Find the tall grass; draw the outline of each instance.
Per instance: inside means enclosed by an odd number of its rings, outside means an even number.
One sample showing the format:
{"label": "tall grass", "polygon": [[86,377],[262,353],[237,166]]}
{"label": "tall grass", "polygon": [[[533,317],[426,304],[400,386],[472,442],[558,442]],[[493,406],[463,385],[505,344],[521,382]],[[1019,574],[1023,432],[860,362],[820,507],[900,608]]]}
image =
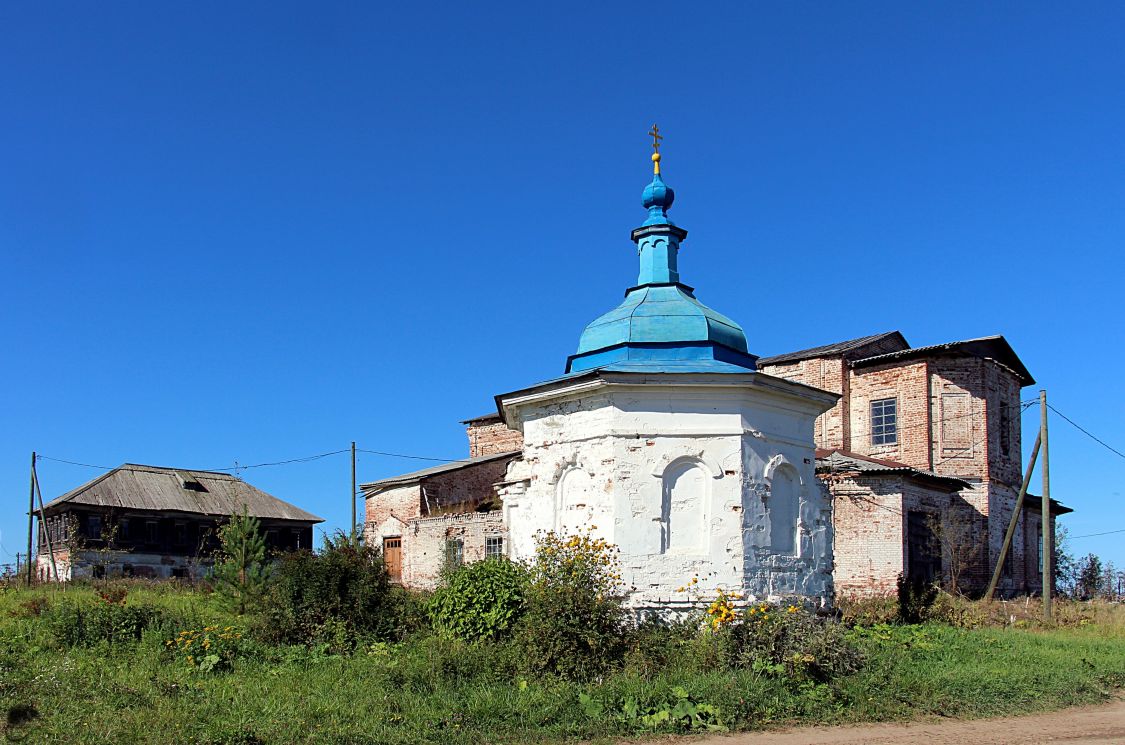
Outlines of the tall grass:
{"label": "tall grass", "polygon": [[[101,602],[91,588],[41,589],[0,592],[0,707],[9,715],[4,734],[26,742],[247,743],[514,743],[606,738],[648,732],[634,720],[612,715],[630,698],[642,706],[662,706],[675,686],[684,687],[692,699],[717,707],[727,728],[746,729],[793,723],[834,723],[907,719],[930,715],[968,717],[1013,714],[1103,700],[1125,684],[1125,638],[1120,607],[1098,607],[1066,628],[958,628],[945,624],[859,626],[847,632],[867,660],[858,672],[833,678],[829,683],[797,682],[767,670],[724,669],[713,664],[714,641],[709,635],[654,637],[648,641],[669,646],[654,666],[652,652],[626,659],[624,667],[591,684],[521,678],[510,644],[460,642],[419,633],[399,644],[367,643],[345,657],[306,647],[260,647],[235,660],[230,671],[204,673],[165,654],[166,630],[150,629],[136,643],[69,647],[52,638],[43,608],[38,616],[25,603],[40,596],[50,603]],[[131,588],[127,603],[141,603],[203,622],[239,624],[199,592],[139,585]],[[605,704],[606,713],[592,717],[579,698],[584,693]]]}

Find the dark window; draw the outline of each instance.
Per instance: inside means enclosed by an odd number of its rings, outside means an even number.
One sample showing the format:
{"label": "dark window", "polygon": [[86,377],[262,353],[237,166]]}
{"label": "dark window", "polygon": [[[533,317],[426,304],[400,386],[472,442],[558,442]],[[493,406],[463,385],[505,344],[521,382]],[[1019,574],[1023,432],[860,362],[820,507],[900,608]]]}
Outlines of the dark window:
{"label": "dark window", "polygon": [[871,421],[872,445],[897,444],[897,406],[896,399],[890,398],[873,401],[871,405]]}
{"label": "dark window", "polygon": [[176,546],[184,546],[187,542],[187,526],[183,523],[176,523],[174,530],[174,538]]}
{"label": "dark window", "polygon": [[907,519],[908,565],[907,569],[908,577],[911,581],[926,584],[932,583],[941,579],[941,560],[940,547],[934,529],[933,521],[937,518],[930,513],[918,511],[908,511]]}
{"label": "dark window", "polygon": [[462,565],[463,561],[463,541],[460,539],[447,539],[445,547],[445,556],[446,564],[451,567],[458,567]]}
{"label": "dark window", "polygon": [[504,541],[503,537],[497,536],[486,537],[485,546],[485,553],[486,557],[502,557],[504,554]]}
{"label": "dark window", "polygon": [[118,539],[124,541],[129,540],[129,520],[125,519],[121,519],[118,524]]}
{"label": "dark window", "polygon": [[88,538],[97,540],[101,538],[102,526],[101,517],[98,515],[89,515],[87,518],[87,529],[86,533]]}
{"label": "dark window", "polygon": [[1011,456],[1011,421],[1010,410],[1007,405],[1001,405],[1000,412],[1000,421],[999,425],[1000,429],[1000,449],[1002,454],[1006,456]]}
{"label": "dark window", "polygon": [[1038,574],[1043,574],[1043,559],[1044,553],[1042,524],[1038,528],[1037,557]]}
{"label": "dark window", "polygon": [[146,521],[146,542],[151,545],[154,545],[158,543],[158,523],[155,521]]}

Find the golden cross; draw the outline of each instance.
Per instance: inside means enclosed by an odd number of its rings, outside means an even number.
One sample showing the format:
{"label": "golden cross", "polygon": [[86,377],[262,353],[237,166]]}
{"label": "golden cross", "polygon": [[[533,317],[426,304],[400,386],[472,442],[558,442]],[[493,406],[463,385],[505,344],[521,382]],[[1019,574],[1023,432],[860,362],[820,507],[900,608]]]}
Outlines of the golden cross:
{"label": "golden cross", "polygon": [[658,126],[654,123],[648,135],[653,137],[653,145],[654,151],[659,152],[660,142],[663,138],[663,136],[659,134]]}

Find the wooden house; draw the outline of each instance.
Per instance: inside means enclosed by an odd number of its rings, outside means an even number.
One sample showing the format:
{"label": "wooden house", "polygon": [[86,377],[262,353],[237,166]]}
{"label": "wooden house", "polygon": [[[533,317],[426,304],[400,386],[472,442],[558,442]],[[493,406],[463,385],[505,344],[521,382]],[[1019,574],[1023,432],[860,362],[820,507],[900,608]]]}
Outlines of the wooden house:
{"label": "wooden house", "polygon": [[226,473],[124,464],[53,500],[44,507],[45,522],[41,519],[37,568],[41,580],[111,575],[161,578],[194,576],[206,570],[218,545],[218,528],[231,514],[246,512],[260,521],[268,547],[276,552],[312,548],[313,526],[324,520]]}

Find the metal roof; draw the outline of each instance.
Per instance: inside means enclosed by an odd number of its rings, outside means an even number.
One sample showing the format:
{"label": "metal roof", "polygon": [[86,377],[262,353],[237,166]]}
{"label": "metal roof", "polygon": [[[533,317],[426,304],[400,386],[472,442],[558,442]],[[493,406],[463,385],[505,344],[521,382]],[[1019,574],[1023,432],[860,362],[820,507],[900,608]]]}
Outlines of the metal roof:
{"label": "metal roof", "polygon": [[45,510],[61,507],[65,504],[86,505],[128,510],[169,511],[220,516],[227,516],[245,510],[253,517],[317,523],[324,522],[321,518],[273,496],[227,473],[170,468],[133,464],[124,464],[54,499],[45,506]]}
{"label": "metal roof", "polygon": [[486,414],[460,421],[461,424],[471,425],[478,424],[485,422],[498,421],[502,420],[500,414],[496,412]]}
{"label": "metal roof", "polygon": [[503,459],[511,459],[521,455],[522,451],[517,450],[503,453],[485,455],[447,463],[413,472],[360,485],[364,491],[378,491],[390,487],[408,485],[433,476],[452,472],[480,464]]}
{"label": "metal roof", "polygon": [[995,335],[986,337],[902,350],[854,360],[853,367],[871,366],[911,358],[940,354],[959,354],[992,359],[1009,368],[1023,381],[1023,385],[1031,385],[1035,382],[1030,373],[1010,345],[1002,335]]}
{"label": "metal roof", "polygon": [[930,471],[919,469],[896,461],[874,458],[839,449],[816,449],[816,465],[818,471],[854,471],[866,474],[900,474],[931,481],[956,490],[970,487],[970,483],[958,478],[940,475]]}
{"label": "metal roof", "polygon": [[881,341],[894,341],[896,336],[904,348],[909,346],[900,331],[890,331],[803,350],[767,357],[763,357],[758,360],[758,366],[794,362],[819,357],[842,355],[846,357],[848,352]]}

